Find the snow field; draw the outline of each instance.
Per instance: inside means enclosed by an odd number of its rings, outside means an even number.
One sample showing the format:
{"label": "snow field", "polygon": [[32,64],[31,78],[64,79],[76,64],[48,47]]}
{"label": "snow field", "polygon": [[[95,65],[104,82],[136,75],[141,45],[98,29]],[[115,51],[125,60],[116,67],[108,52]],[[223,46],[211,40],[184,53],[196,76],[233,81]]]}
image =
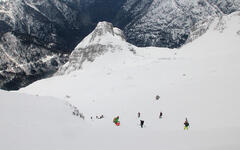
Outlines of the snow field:
{"label": "snow field", "polygon": [[[1,141],[5,141],[4,149],[40,149],[59,150],[80,148],[90,150],[126,149],[151,150],[159,149],[174,150],[238,150],[240,146],[239,142],[240,134],[240,116],[239,105],[240,73],[239,58],[240,36],[236,34],[239,30],[239,12],[225,17],[226,23],[222,32],[215,31],[217,24],[213,24],[209,31],[201,37],[179,49],[172,50],[159,48],[136,48],[136,55],[131,52],[122,50],[114,52],[109,52],[99,57],[93,62],[87,62],[83,64],[83,69],[64,75],[38,81],[19,91],[34,95],[38,94],[41,104],[30,111],[39,115],[38,119],[40,131],[34,124],[36,117],[24,118],[30,115],[24,112],[25,105],[33,105],[34,101],[21,102],[17,108],[24,110],[12,109],[12,113],[23,114],[16,120],[8,114],[11,101],[1,101],[8,105],[0,105],[5,124],[1,124]],[[76,106],[87,117],[84,121],[72,115],[62,101],[52,100],[43,96],[49,96],[64,100]],[[141,112],[141,117],[145,122],[145,127],[141,130],[137,116],[137,112]],[[121,127],[117,127],[112,123],[113,117],[120,115]],[[187,116],[191,126],[188,131],[183,131],[183,124]],[[42,111],[51,106],[50,115],[39,113],[38,108]],[[91,120],[89,117],[103,114],[105,118],[100,120],[95,119]],[[163,118],[158,120],[159,112],[163,111]],[[160,95],[160,100],[155,100],[155,95]],[[17,127],[18,122],[22,122],[22,128]],[[20,98],[16,96],[12,101],[16,101]],[[29,123],[31,128],[25,128]],[[14,141],[14,145],[9,144]]]}

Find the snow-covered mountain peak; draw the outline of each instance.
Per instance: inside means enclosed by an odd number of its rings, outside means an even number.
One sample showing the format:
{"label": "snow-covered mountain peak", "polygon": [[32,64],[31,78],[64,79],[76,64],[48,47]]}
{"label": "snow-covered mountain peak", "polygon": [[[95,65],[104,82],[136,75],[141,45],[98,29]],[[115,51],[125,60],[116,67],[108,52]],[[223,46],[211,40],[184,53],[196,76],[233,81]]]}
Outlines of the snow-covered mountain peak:
{"label": "snow-covered mountain peak", "polygon": [[112,41],[126,41],[123,33],[124,32],[117,28],[114,28],[112,24],[112,23],[107,22],[103,21],[104,22],[99,22],[93,32],[91,33],[79,43],[75,49],[84,48],[85,48],[91,45],[100,44],[105,45]]}
{"label": "snow-covered mountain peak", "polygon": [[113,30],[113,25],[111,23],[103,21],[104,22],[99,22],[96,27],[94,31],[95,31],[95,33],[99,34],[97,35],[102,35],[108,33],[112,33],[110,34],[114,35]]}
{"label": "snow-covered mountain peak", "polygon": [[112,23],[104,21],[101,22],[99,22],[96,27],[94,31],[94,34],[100,36],[104,36],[102,35],[110,33],[113,36],[120,36],[124,41],[125,39],[123,31],[118,28],[114,27],[113,27]]}
{"label": "snow-covered mountain peak", "polygon": [[64,65],[64,66],[60,68],[57,74],[64,74],[69,73],[73,71],[78,70],[82,67],[82,64],[86,61],[90,61],[90,62],[94,61],[97,57],[102,55],[106,53],[107,52],[113,52],[121,50],[125,50],[134,51],[135,48],[136,47],[126,42],[125,37],[123,31],[115,27],[113,27],[112,23],[107,22],[103,21],[105,22],[99,22],[94,30],[78,44],[74,50],[71,54],[69,58],[69,62]]}

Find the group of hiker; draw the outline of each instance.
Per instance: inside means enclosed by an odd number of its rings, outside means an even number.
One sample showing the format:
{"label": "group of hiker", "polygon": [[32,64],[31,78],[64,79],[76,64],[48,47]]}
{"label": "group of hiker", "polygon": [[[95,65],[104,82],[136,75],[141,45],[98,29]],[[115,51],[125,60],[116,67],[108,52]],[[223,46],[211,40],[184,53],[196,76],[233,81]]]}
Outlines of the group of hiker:
{"label": "group of hiker", "polygon": [[[115,117],[114,116],[113,122],[116,126],[120,126],[119,116]],[[187,117],[184,123],[184,130],[188,130],[189,126],[189,123]],[[140,120],[140,127],[143,128],[144,126],[144,120]],[[139,111],[137,114],[138,119],[139,118],[141,117],[141,113]],[[162,111],[161,113],[160,111],[159,119],[161,119],[163,115]]]}
{"label": "group of hiker", "polygon": [[[116,126],[120,126],[119,116],[118,116],[113,119],[113,123],[117,124],[116,125]],[[187,117],[184,123],[184,130],[188,130],[189,128],[189,123]],[[144,120],[141,119],[140,122],[140,127],[143,128],[144,126]],[[159,118],[160,120],[163,116],[163,113],[161,112],[160,111]],[[139,111],[137,114],[138,119],[139,118],[141,117],[141,113]],[[158,100],[160,99],[160,96],[158,95],[157,94],[155,99]]]}
{"label": "group of hiker", "polygon": [[[120,126],[119,116],[115,117],[113,120],[113,124],[114,122],[116,126]],[[143,128],[144,122],[143,120],[140,120],[140,124],[141,128]],[[138,115],[139,118],[140,116],[140,112],[138,112],[139,117]]]}
{"label": "group of hiker", "polygon": [[[140,124],[141,128],[143,128],[144,122],[144,120],[140,120]],[[161,119],[163,114],[164,113],[160,112],[159,119]],[[142,113],[138,112],[138,118],[140,118],[141,114]]]}
{"label": "group of hiker", "polygon": [[[73,113],[73,115],[78,116],[84,120],[84,118],[85,118],[83,114],[79,112],[80,111],[76,108],[78,107],[71,106],[74,108]],[[113,122],[116,126],[120,126],[119,116],[117,116],[113,118]],[[184,130],[188,130],[190,125],[187,118],[186,117],[184,124]],[[143,128],[144,126],[144,120],[140,119],[140,127]],[[96,116],[96,119],[102,119],[105,117],[102,115],[98,116]],[[162,119],[163,115],[163,114],[161,111],[159,114],[159,119]],[[138,119],[139,118],[141,117],[141,113],[139,111],[137,114]],[[160,97],[158,94],[155,99],[158,100],[160,99]],[[93,120],[93,118],[91,115],[91,120]]]}
{"label": "group of hiker", "polygon": [[78,116],[84,120],[85,118],[85,117],[82,112],[81,114],[78,109],[76,108],[78,107],[74,107],[74,109],[72,113],[73,115]]}

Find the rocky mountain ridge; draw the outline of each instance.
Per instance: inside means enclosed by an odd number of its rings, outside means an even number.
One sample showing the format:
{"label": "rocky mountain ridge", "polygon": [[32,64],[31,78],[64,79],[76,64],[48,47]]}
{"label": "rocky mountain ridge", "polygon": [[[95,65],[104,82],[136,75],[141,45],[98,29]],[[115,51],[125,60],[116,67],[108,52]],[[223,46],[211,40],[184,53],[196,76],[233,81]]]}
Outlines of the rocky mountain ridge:
{"label": "rocky mountain ridge", "polygon": [[123,7],[123,14],[120,18],[123,20],[132,20],[126,23],[123,21],[124,31],[129,42],[134,44],[138,46],[154,46],[174,48],[178,47],[189,41],[193,40],[193,36],[191,36],[194,32],[199,34],[198,37],[205,33],[212,21],[217,17],[232,13],[233,12],[239,10],[240,6],[240,0],[192,0],[191,1],[187,0],[128,0]]}
{"label": "rocky mountain ridge", "polygon": [[240,0],[160,0],[120,0],[116,1],[112,0],[43,0],[1,0],[0,4],[0,88],[10,90],[17,89],[56,72],[60,66],[67,61],[68,56],[80,41],[91,32],[99,21],[105,21],[112,22],[113,25],[123,30],[127,41],[137,46],[154,46],[174,48],[182,46],[182,45],[195,39],[205,33],[211,23],[216,17],[220,17],[240,9]]}
{"label": "rocky mountain ridge", "polygon": [[56,74],[57,75],[61,75],[70,73],[70,72],[82,69],[83,65],[83,63],[87,61],[90,62],[94,61],[96,57],[103,55],[108,52],[122,51],[122,50],[126,51],[130,51],[134,53],[135,46],[128,43],[126,41],[123,31],[115,27],[111,24],[111,23],[103,21],[105,22],[99,22],[94,30],[86,37],[79,43],[70,55],[69,60],[66,64],[62,66]]}

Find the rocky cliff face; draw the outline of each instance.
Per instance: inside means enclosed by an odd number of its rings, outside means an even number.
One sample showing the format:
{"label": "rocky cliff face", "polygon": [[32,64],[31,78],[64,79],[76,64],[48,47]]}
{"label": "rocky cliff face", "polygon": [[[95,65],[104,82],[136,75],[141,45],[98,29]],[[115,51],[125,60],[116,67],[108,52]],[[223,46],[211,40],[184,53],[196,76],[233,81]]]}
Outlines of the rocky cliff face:
{"label": "rocky cliff face", "polygon": [[178,47],[182,45],[188,41],[190,41],[204,33],[208,28],[214,18],[221,15],[228,14],[240,9],[240,0],[128,0],[124,5],[121,14],[119,14],[119,25],[123,27],[127,38],[129,42],[134,44],[138,46],[156,46],[173,48]]}
{"label": "rocky cliff face", "polygon": [[67,74],[73,71],[81,69],[84,63],[88,61],[91,62],[95,60],[97,56],[98,57],[102,55],[107,52],[111,52],[120,51],[122,50],[134,52],[135,46],[132,45],[126,42],[125,37],[122,31],[119,29],[115,27],[110,23],[108,22],[99,22],[94,30],[85,38],[80,42],[70,55],[69,60],[65,65],[61,67],[57,73],[57,75]]}
{"label": "rocky cliff face", "polygon": [[[38,79],[52,74],[57,71],[58,67],[66,61],[65,57],[61,57],[71,53],[74,48],[81,40],[91,32],[99,21],[107,21],[123,30],[127,41],[138,46],[153,46],[168,47],[172,48],[179,47],[185,43],[193,40],[205,33],[214,18],[239,10],[240,6],[240,0],[117,0],[119,1],[111,0],[0,0],[0,60],[0,88],[7,89],[16,89],[20,87],[25,86]],[[97,51],[103,48],[92,47]]]}
{"label": "rocky cliff face", "polygon": [[56,36],[58,33],[58,29],[57,24],[51,21],[45,15],[40,12],[40,7],[39,9],[29,1],[18,0],[16,1],[9,0],[7,1],[1,1],[0,10],[0,54],[0,87],[3,89],[14,90],[27,85],[38,79],[45,77],[57,71],[59,65],[65,61],[60,56],[57,52],[64,50],[60,42],[64,40],[59,37],[61,36]]}
{"label": "rocky cliff face", "polygon": [[[12,90],[27,85],[33,81],[55,72],[61,64],[65,62],[65,57],[58,57],[70,53],[79,42],[80,41],[93,30],[96,24],[99,20],[110,19],[117,14],[116,7],[120,7],[124,1],[120,0],[116,2],[111,0],[31,0],[0,0],[0,51],[1,55],[0,68],[0,88]],[[45,58],[51,58],[49,60]]]}
{"label": "rocky cliff face", "polygon": [[31,83],[36,80],[47,76],[56,71],[61,63],[62,63],[63,59],[59,57],[59,55],[53,53],[47,49],[41,46],[35,44],[25,43],[17,37],[10,33],[6,33],[1,37],[0,52],[0,86],[4,89],[17,89],[21,87]]}

